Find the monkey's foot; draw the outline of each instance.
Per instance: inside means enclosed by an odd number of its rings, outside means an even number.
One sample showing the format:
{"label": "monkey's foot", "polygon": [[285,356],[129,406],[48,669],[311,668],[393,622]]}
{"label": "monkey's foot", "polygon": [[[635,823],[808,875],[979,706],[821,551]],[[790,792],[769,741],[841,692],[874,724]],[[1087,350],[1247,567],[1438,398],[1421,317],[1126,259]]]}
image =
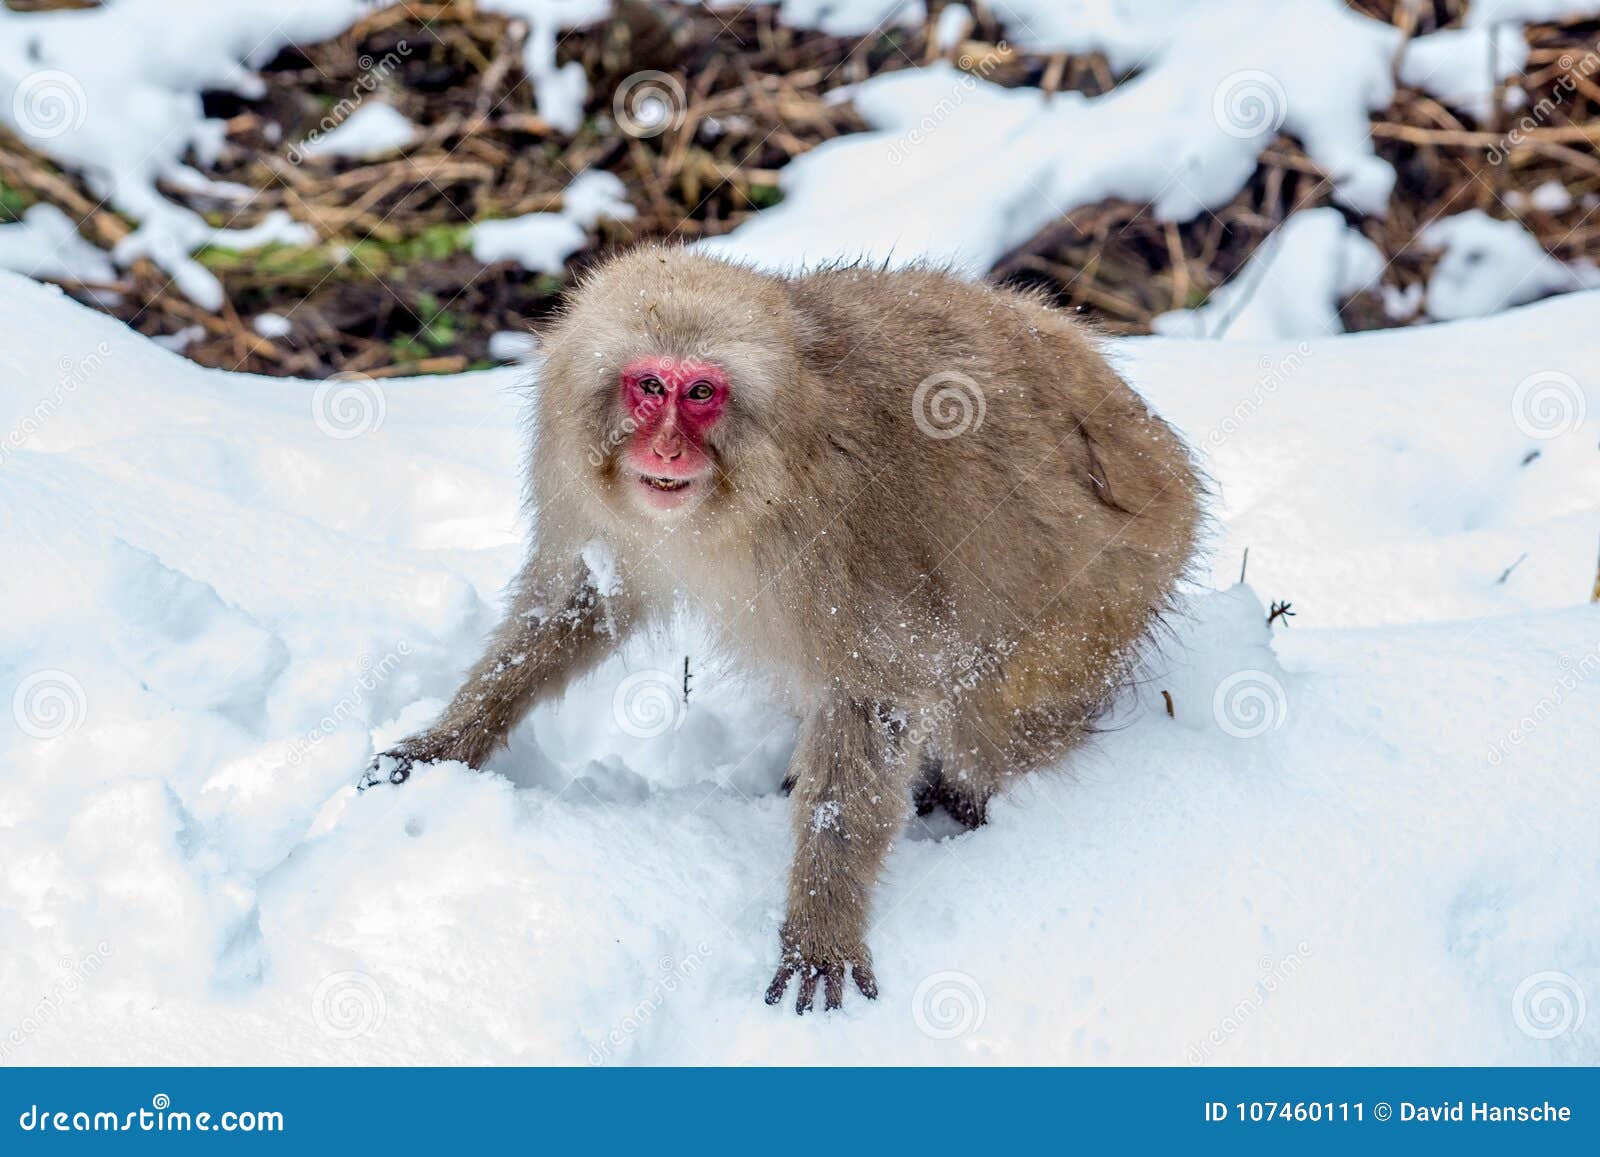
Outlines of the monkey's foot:
{"label": "monkey's foot", "polygon": [[940,774],[923,780],[915,789],[913,800],[917,816],[927,816],[937,807],[942,809],[954,820],[971,831],[986,823],[987,797],[955,787]]}
{"label": "monkey's foot", "polygon": [[853,976],[856,986],[867,999],[876,999],[878,990],[869,955],[864,949],[857,953],[830,958],[802,952],[795,947],[785,949],[776,975],[766,991],[765,1002],[770,1005],[778,1004],[783,998],[791,978],[798,976],[799,980],[795,1009],[797,1016],[813,1010],[816,991],[820,980],[824,988],[824,1010],[841,1008],[847,971]]}

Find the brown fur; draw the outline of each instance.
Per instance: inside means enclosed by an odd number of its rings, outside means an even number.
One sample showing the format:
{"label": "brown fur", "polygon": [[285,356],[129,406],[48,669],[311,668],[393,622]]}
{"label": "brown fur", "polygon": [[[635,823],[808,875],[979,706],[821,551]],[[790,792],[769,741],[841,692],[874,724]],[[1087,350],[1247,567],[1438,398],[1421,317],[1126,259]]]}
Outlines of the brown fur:
{"label": "brown fur", "polygon": [[[807,716],[791,771],[797,847],[773,1002],[797,974],[802,1012],[823,981],[827,1006],[838,1004],[847,967],[867,994],[875,994],[866,939],[873,886],[891,840],[915,800],[976,824],[1008,778],[1060,757],[1110,699],[1170,597],[1195,548],[1201,487],[1181,441],[1114,372],[1077,324],[1034,299],[923,268],[890,273],[846,266],[786,280],[676,249],[642,248],[609,262],[583,284],[545,341],[529,487],[539,540],[514,590],[511,613],[440,722],[389,754],[397,783],[416,760],[457,759],[480,765],[533,703],[554,695],[630,631],[686,604],[699,609],[728,653],[778,677]],[[717,479],[697,507],[671,522],[646,517],[630,503],[621,452],[630,433],[617,393],[618,372],[631,358],[655,354],[711,360],[729,373],[733,398],[707,443]],[[913,418],[920,385],[927,403],[943,386],[983,401],[982,419],[954,437],[931,437]],[[621,589],[600,593],[578,557],[597,540],[614,556]]]}

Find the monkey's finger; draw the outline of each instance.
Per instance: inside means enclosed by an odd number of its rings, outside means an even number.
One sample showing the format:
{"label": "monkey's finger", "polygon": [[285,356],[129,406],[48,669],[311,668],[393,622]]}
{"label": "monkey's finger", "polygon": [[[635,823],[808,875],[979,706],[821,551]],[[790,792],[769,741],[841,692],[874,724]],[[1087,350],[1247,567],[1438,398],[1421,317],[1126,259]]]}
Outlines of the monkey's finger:
{"label": "monkey's finger", "polygon": [[869,999],[876,999],[878,995],[878,988],[875,976],[870,965],[862,962],[856,962],[853,967],[853,976],[857,986],[865,997]]}
{"label": "monkey's finger", "polygon": [[780,966],[775,977],[768,987],[765,997],[765,1002],[769,1005],[775,1005],[781,1001],[785,992],[790,978],[796,970],[794,966],[785,964]]}
{"label": "monkey's finger", "polygon": [[842,1004],[845,970],[845,966],[841,964],[830,964],[824,969],[825,991],[824,1009],[829,1010],[840,1008]]}
{"label": "monkey's finger", "polygon": [[808,966],[802,971],[796,1005],[797,1016],[813,1009],[815,994],[821,971],[814,967]]}

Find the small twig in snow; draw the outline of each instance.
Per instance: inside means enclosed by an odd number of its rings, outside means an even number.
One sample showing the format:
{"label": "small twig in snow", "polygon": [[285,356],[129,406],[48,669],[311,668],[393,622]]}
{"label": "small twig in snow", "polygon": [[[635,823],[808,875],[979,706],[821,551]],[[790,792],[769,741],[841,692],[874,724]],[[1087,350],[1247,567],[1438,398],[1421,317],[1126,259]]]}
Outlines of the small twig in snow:
{"label": "small twig in snow", "polygon": [[1504,585],[1517,567],[1528,557],[1527,552],[1524,552],[1521,556],[1505,569],[1496,581],[1496,585]]}

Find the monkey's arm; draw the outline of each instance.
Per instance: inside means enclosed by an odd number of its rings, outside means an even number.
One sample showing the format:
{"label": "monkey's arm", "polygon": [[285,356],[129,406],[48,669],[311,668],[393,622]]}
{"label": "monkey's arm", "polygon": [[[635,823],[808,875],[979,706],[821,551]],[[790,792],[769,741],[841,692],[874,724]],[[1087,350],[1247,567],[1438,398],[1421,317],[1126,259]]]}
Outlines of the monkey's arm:
{"label": "monkey's arm", "polygon": [[414,764],[458,760],[475,768],[504,741],[510,730],[539,701],[559,695],[566,685],[619,643],[634,618],[629,602],[618,596],[601,594],[580,564],[552,577],[531,569],[518,579],[510,610],[440,718],[428,730],[409,738],[375,758],[358,785],[363,789],[381,782],[404,783]]}
{"label": "monkey's arm", "polygon": [[840,697],[825,704],[806,723],[791,766],[796,850],[790,876],[787,914],[781,934],[781,963],[765,997],[770,1005],[781,1000],[791,978],[799,976],[796,1013],[811,1010],[819,979],[825,983],[825,1009],[840,1007],[847,970],[865,996],[875,998],[878,992],[865,937],[872,893],[891,840],[906,818],[910,796],[909,759],[897,727],[879,705]]}

